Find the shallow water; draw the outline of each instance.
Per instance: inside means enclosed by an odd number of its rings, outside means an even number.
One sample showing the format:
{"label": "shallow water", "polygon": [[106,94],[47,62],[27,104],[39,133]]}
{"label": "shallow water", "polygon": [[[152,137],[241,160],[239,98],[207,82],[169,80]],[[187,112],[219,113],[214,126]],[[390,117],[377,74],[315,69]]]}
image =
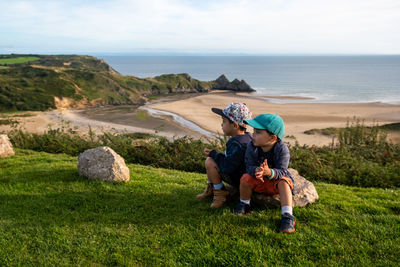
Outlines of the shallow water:
{"label": "shallow water", "polygon": [[196,132],[208,137],[212,138],[216,137],[214,136],[216,135],[200,127],[194,123],[185,119],[177,114],[165,111],[159,110],[154,109],[148,106],[143,106],[139,109],[146,110],[152,117],[161,118],[165,116],[171,116],[175,122],[179,123],[182,126]]}
{"label": "shallow water", "polygon": [[210,132],[205,130],[193,123],[176,114],[169,112],[152,109],[151,107],[145,106],[138,107],[136,106],[115,106],[111,107],[105,107],[85,109],[79,112],[79,114],[89,119],[118,124],[123,125],[138,127],[146,129],[153,130],[155,134],[163,134],[168,133],[168,135],[175,135],[178,137],[188,135],[196,137],[204,136],[213,138],[215,136]]}

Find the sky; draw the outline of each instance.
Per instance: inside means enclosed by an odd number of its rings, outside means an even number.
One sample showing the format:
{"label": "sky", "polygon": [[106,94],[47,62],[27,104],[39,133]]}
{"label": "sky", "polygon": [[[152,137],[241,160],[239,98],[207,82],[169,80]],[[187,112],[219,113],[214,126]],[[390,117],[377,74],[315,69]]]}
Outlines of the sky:
{"label": "sky", "polygon": [[259,55],[290,54],[400,54],[400,0],[213,0],[64,0],[0,0],[0,53],[42,53],[46,54],[59,53],[148,53],[231,54],[255,54]]}

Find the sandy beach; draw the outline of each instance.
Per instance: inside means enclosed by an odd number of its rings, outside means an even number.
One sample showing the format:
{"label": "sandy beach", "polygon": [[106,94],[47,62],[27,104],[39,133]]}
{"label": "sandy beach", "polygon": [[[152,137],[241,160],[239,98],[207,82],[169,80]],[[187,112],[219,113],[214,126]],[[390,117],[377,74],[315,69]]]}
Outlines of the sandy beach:
{"label": "sandy beach", "polygon": [[[375,123],[381,124],[391,123],[400,121],[400,105],[393,105],[378,103],[300,103],[278,104],[264,99],[260,99],[262,96],[245,93],[236,94],[229,92],[214,92],[208,94],[202,95],[187,99],[153,105],[153,109],[157,109],[175,113],[195,123],[205,129],[215,133],[221,133],[221,119],[215,114],[211,112],[211,107],[216,107],[223,108],[232,102],[242,102],[246,103],[254,115],[265,113],[275,113],[280,115],[284,119],[286,127],[286,136],[295,136],[297,140],[300,144],[316,145],[322,145],[329,144],[333,141],[331,137],[320,135],[310,135],[304,134],[304,131],[316,128],[339,127],[345,127],[348,120],[352,121],[354,117],[365,121],[365,124],[370,125]],[[398,141],[399,135],[390,136],[394,141]],[[290,97],[291,101],[297,98]]]}
{"label": "sandy beach", "polygon": [[[245,93],[237,93],[216,91],[208,94],[197,94],[192,97],[185,95],[161,99],[138,109],[134,106],[118,106],[78,109],[64,109],[42,112],[28,112],[33,116],[25,117],[12,117],[19,122],[18,127],[28,132],[41,133],[50,128],[68,127],[85,134],[90,128],[98,133],[105,132],[138,132],[155,134],[165,136],[169,138],[180,137],[188,135],[198,138],[205,137],[205,134],[177,121],[177,117],[181,117],[193,123],[212,134],[221,134],[221,118],[211,111],[212,107],[223,108],[232,102],[245,102],[253,113],[253,117],[262,113],[277,113],[284,119],[286,127],[285,141],[292,143],[296,140],[301,144],[314,145],[327,145],[332,143],[332,137],[319,134],[308,135],[303,132],[312,129],[320,129],[330,127],[345,127],[347,122],[355,117],[365,121],[366,125],[391,123],[400,121],[400,105],[393,105],[378,103],[296,103],[296,99],[302,101],[306,99],[286,96],[272,98],[283,100],[288,100],[292,103],[282,104],[267,100],[268,96],[263,96]],[[395,142],[400,142],[400,133],[388,135]],[[12,129],[7,125],[0,125],[0,132],[6,132]],[[152,114],[150,110],[159,110],[174,114]]]}
{"label": "sandy beach", "polygon": [[[61,109],[43,112],[27,112],[32,116],[24,117],[23,113],[11,114],[10,120],[18,121],[16,128],[27,132],[40,134],[45,132],[49,129],[55,129],[63,127],[67,129],[71,128],[79,133],[83,134],[87,133],[90,129],[99,134],[104,132],[119,133],[132,133],[136,132],[154,134],[164,136],[171,139],[189,135],[195,138],[200,138],[204,136],[200,133],[184,127],[178,123],[170,116],[161,116],[153,117],[148,115],[146,111],[139,109],[135,106],[118,106],[116,107],[106,107],[75,109]],[[0,133],[6,133],[14,128],[10,125],[0,125]]]}

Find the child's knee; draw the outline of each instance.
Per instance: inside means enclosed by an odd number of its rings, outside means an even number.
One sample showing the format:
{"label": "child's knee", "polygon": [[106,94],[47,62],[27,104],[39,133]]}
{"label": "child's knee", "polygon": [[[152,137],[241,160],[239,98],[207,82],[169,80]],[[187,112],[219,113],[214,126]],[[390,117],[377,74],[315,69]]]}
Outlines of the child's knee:
{"label": "child's knee", "polygon": [[277,185],[278,189],[289,189],[291,192],[293,189],[293,185],[292,181],[288,178],[284,177],[283,179],[280,179]]}
{"label": "child's knee", "polygon": [[208,157],[207,157],[205,161],[205,167],[206,169],[211,168],[215,168],[216,166],[216,164],[214,160],[212,159],[214,158]]}
{"label": "child's knee", "polygon": [[289,185],[286,180],[281,179],[280,181],[279,179],[278,186],[279,187],[289,187]]}
{"label": "child's knee", "polygon": [[243,183],[244,183],[248,185],[251,185],[252,183],[252,179],[254,179],[250,174],[246,173],[244,174],[243,174],[240,180],[241,185]]}

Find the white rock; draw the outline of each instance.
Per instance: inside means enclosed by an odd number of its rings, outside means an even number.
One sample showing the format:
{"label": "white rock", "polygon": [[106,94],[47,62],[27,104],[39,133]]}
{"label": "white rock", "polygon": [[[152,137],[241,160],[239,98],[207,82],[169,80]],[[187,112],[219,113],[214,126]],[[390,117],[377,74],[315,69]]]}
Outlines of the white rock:
{"label": "white rock", "polygon": [[8,157],[14,155],[15,153],[13,149],[12,143],[10,141],[7,135],[3,134],[1,135],[0,136],[0,158]]}
{"label": "white rock", "polygon": [[99,147],[92,149],[87,150],[80,154],[78,158],[78,169],[79,175],[87,177],[90,179],[97,179],[105,181],[121,181],[128,182],[130,179],[130,173],[128,168],[125,163],[124,159],[113,150],[110,148],[105,146],[103,147]]}
{"label": "white rock", "polygon": [[[289,167],[289,171],[293,177],[295,186],[294,191],[293,202],[293,206],[298,207],[303,207],[316,201],[319,197],[314,185],[309,181],[303,177],[299,175],[297,170],[290,168]],[[280,206],[280,200],[279,195],[268,195],[257,193],[253,193],[253,201],[257,204],[263,206]]]}

